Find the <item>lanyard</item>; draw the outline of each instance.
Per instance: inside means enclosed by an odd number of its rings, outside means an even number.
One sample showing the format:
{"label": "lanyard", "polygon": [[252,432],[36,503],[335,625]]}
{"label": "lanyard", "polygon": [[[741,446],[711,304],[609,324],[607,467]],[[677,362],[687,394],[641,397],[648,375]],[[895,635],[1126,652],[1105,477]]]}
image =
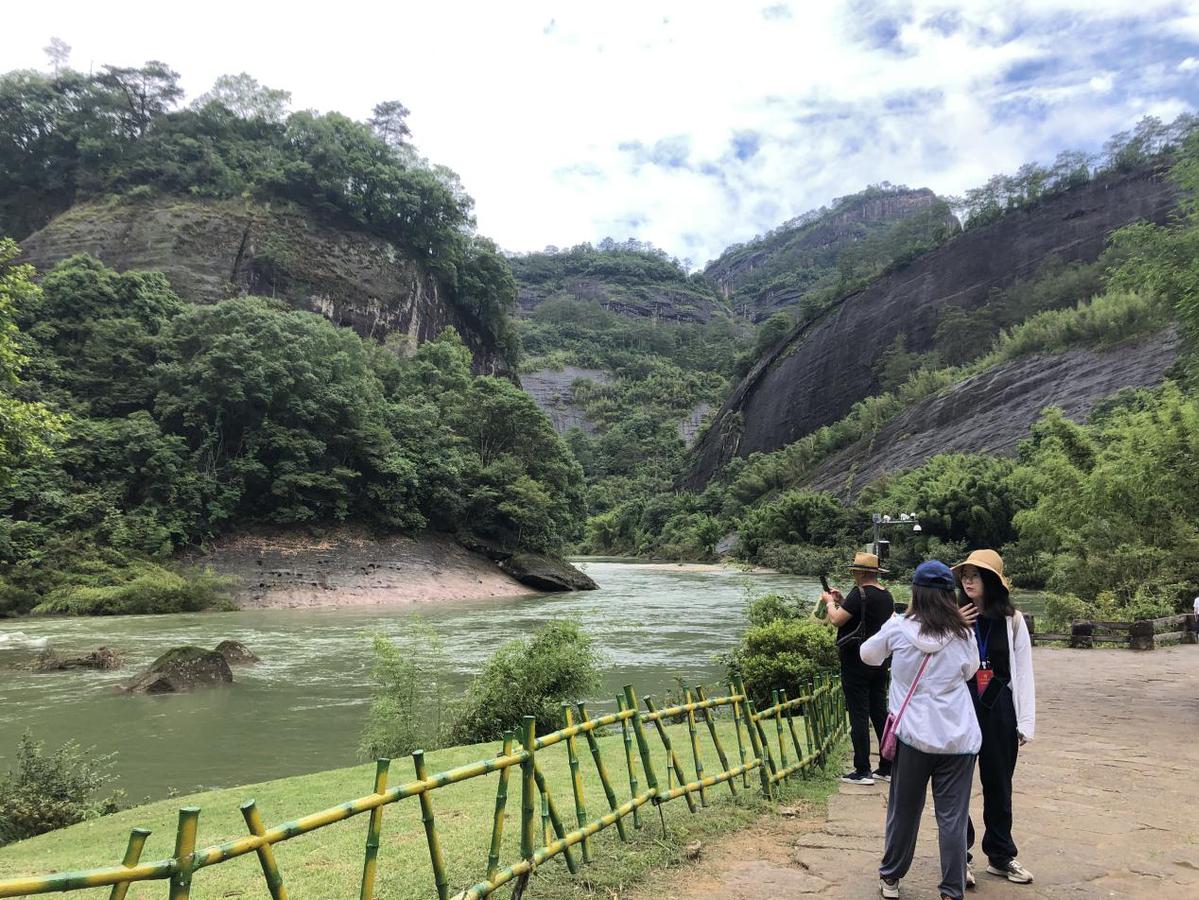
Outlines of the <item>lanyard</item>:
{"label": "lanyard", "polygon": [[980,620],[976,620],[974,626],[979,649],[980,660],[985,664],[989,664],[988,646],[991,635],[991,630],[993,626],[993,621],[987,618],[987,629],[984,637],[980,625]]}

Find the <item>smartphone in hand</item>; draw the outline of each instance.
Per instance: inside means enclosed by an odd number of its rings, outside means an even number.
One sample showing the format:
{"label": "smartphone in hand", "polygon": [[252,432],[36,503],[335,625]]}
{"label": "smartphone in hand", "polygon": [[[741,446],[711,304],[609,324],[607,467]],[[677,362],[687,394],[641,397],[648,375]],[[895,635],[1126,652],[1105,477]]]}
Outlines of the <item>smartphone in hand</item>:
{"label": "smartphone in hand", "polygon": [[831,590],[827,577],[826,573],[821,573],[819,576],[820,581],[824,592],[830,592]]}

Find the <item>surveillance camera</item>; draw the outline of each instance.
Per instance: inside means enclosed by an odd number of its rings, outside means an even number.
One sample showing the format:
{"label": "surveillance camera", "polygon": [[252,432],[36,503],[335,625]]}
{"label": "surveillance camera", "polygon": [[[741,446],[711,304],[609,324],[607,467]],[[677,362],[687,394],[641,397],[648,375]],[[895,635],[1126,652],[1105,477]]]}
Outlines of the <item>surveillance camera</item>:
{"label": "surveillance camera", "polygon": [[913,525],[913,532],[921,532],[922,530],[921,526],[917,523],[918,524]]}

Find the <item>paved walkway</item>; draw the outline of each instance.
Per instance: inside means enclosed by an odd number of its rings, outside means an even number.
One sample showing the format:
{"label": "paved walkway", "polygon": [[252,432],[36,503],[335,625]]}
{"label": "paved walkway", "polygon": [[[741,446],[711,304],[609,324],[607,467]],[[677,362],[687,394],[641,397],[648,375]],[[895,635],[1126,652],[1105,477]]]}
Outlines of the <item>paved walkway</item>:
{"label": "paved walkway", "polygon": [[[1032,900],[1036,898],[1199,898],[1199,646],[1182,646],[1151,651],[1035,649],[1034,656],[1038,685],[1038,736],[1021,754],[1015,783],[1015,836],[1023,863],[1037,876],[1034,885],[1017,886],[978,870],[977,900]],[[881,854],[886,797],[884,788],[845,787],[830,799],[827,819],[771,818],[709,848],[692,872],[654,886],[653,900],[740,900],[813,896],[830,900],[867,900],[878,895],[877,866]],[[901,887],[903,899],[937,898],[936,827],[929,798],[913,869]],[[972,803],[976,823],[981,822],[981,798],[977,792]]]}

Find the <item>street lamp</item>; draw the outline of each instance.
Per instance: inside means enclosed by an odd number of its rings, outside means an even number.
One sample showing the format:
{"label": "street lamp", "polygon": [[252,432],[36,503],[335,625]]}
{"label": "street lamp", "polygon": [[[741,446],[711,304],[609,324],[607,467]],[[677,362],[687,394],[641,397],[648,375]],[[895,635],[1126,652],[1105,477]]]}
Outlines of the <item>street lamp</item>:
{"label": "street lamp", "polygon": [[889,545],[889,541],[884,541],[880,539],[881,528],[893,526],[901,526],[910,527],[913,532],[918,533],[922,531],[917,515],[913,513],[902,513],[896,518],[888,514],[873,513],[871,517],[872,523],[872,539],[874,555],[878,558],[880,566],[885,556],[885,550]]}

